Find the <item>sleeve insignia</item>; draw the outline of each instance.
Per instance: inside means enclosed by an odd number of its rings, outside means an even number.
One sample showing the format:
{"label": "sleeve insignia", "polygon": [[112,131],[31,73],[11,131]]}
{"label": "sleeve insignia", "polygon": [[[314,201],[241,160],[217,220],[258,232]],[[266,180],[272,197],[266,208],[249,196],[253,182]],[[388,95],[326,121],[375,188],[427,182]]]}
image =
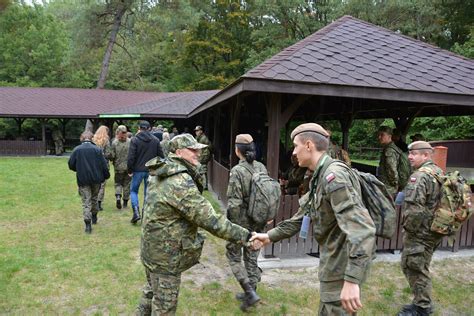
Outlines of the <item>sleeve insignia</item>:
{"label": "sleeve insignia", "polygon": [[411,183],[415,183],[417,180],[417,178],[415,177],[410,177],[410,181]]}
{"label": "sleeve insignia", "polygon": [[331,172],[330,174],[326,176],[326,179],[328,183],[332,182],[336,177],[335,174]]}

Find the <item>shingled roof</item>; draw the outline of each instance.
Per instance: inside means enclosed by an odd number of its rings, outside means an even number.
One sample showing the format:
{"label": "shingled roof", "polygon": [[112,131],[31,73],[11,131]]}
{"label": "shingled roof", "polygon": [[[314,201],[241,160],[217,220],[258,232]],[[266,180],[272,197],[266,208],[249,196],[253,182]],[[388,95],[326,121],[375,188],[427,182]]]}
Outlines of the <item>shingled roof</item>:
{"label": "shingled roof", "polygon": [[366,87],[376,87],[393,89],[436,92],[474,95],[474,61],[462,57],[442,49],[354,18],[350,16],[345,16],[288,48],[246,73],[243,77],[248,78],[294,81]]}
{"label": "shingled roof", "polygon": [[194,112],[194,114],[243,91],[257,91],[351,97],[439,104],[448,105],[474,105],[474,61],[445,50],[349,16],[345,16],[282,51],[246,73],[237,81],[209,100]]}
{"label": "shingled roof", "polygon": [[132,114],[149,117],[166,117],[175,118],[184,117],[217,91],[179,92],[168,93],[164,92],[147,92],[94,89],[48,88],[32,88],[0,87],[0,117],[14,117],[75,118],[95,118],[102,114]]}

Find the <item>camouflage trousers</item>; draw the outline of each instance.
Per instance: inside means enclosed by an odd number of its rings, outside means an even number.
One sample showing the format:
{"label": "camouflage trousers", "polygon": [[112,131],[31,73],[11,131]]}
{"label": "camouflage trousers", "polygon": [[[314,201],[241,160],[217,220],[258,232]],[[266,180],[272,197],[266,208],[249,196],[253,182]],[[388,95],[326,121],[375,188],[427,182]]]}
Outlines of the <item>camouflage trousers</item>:
{"label": "camouflage trousers", "polygon": [[60,141],[54,141],[55,149],[55,154],[58,155],[62,155],[60,154],[64,153],[63,142],[59,140]]}
{"label": "camouflage trousers", "polygon": [[206,191],[208,188],[208,180],[207,175],[208,169],[208,165],[207,163],[205,164],[201,164],[199,168],[199,174],[201,175],[203,187]]}
{"label": "camouflage trousers", "polygon": [[129,176],[127,171],[119,172],[116,171],[114,175],[114,179],[115,195],[121,195],[124,201],[125,200],[129,200],[130,198],[130,189],[131,177]]}
{"label": "camouflage trousers", "polygon": [[104,200],[105,192],[106,182],[107,182],[106,180],[100,184],[100,186],[98,196],[98,201],[102,202]]}
{"label": "camouflage trousers", "polygon": [[79,194],[81,197],[83,209],[83,214],[84,220],[90,221],[92,218],[92,214],[97,214],[98,210],[98,195],[100,184],[93,184],[95,185],[79,186],[78,188]]}
{"label": "camouflage trousers", "polygon": [[[239,282],[248,283],[255,288],[257,284],[260,280],[261,273],[259,268],[257,264],[257,260],[259,252],[259,250],[255,251],[243,246],[234,243],[228,242],[226,244],[226,256],[229,262],[232,271],[235,277]],[[244,265],[242,265],[242,256],[243,260]]]}
{"label": "camouflage trousers", "polygon": [[143,288],[140,303],[137,309],[136,315],[145,316],[154,315],[175,315],[177,307],[181,277],[181,273],[176,274],[162,273],[154,273],[145,268],[147,281]]}
{"label": "camouflage trousers", "polygon": [[430,238],[422,239],[412,236],[405,232],[404,239],[404,246],[401,258],[401,268],[409,284],[414,297],[412,303],[423,308],[432,308],[432,284],[429,269],[433,253],[440,243],[443,236],[433,236]]}
{"label": "camouflage trousers", "polygon": [[319,316],[340,316],[355,315],[358,313],[349,313],[344,310],[341,303],[340,298],[341,292],[344,284],[344,280],[337,280],[328,282],[320,281],[320,295]]}

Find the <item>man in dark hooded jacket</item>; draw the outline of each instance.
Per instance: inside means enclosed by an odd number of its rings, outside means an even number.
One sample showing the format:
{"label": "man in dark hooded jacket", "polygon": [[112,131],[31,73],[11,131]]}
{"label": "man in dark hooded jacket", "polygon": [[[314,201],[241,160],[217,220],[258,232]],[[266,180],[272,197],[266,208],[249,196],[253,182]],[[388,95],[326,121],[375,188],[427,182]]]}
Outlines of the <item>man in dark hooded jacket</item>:
{"label": "man in dark hooded jacket", "polygon": [[150,133],[151,127],[149,121],[141,121],[139,124],[139,132],[136,136],[132,138],[128,155],[127,164],[128,173],[132,176],[131,187],[131,199],[133,214],[131,221],[134,224],[140,220],[138,195],[140,184],[143,180],[144,184],[144,202],[146,199],[147,181],[149,173],[148,174],[148,169],[145,165],[146,162],[158,156],[162,158],[164,157],[158,138],[157,138]]}

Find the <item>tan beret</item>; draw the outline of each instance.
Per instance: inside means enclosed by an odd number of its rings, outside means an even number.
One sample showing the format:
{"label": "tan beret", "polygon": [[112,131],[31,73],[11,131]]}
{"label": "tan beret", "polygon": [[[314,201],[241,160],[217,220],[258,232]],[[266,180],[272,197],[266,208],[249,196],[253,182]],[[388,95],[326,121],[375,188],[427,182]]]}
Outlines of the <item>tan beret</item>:
{"label": "tan beret", "polygon": [[421,150],[426,149],[424,150],[430,149],[428,150],[433,150],[432,146],[427,142],[425,141],[416,141],[408,145],[408,149],[411,151],[412,150]]}
{"label": "tan beret", "polygon": [[315,123],[306,123],[300,125],[293,130],[291,134],[291,139],[294,139],[295,136],[301,133],[308,132],[314,132],[321,135],[325,137],[329,137],[330,136],[328,132],[320,125]]}
{"label": "tan beret", "polygon": [[249,134],[240,134],[236,136],[235,143],[238,144],[249,144],[253,142],[253,139],[251,135]]}

